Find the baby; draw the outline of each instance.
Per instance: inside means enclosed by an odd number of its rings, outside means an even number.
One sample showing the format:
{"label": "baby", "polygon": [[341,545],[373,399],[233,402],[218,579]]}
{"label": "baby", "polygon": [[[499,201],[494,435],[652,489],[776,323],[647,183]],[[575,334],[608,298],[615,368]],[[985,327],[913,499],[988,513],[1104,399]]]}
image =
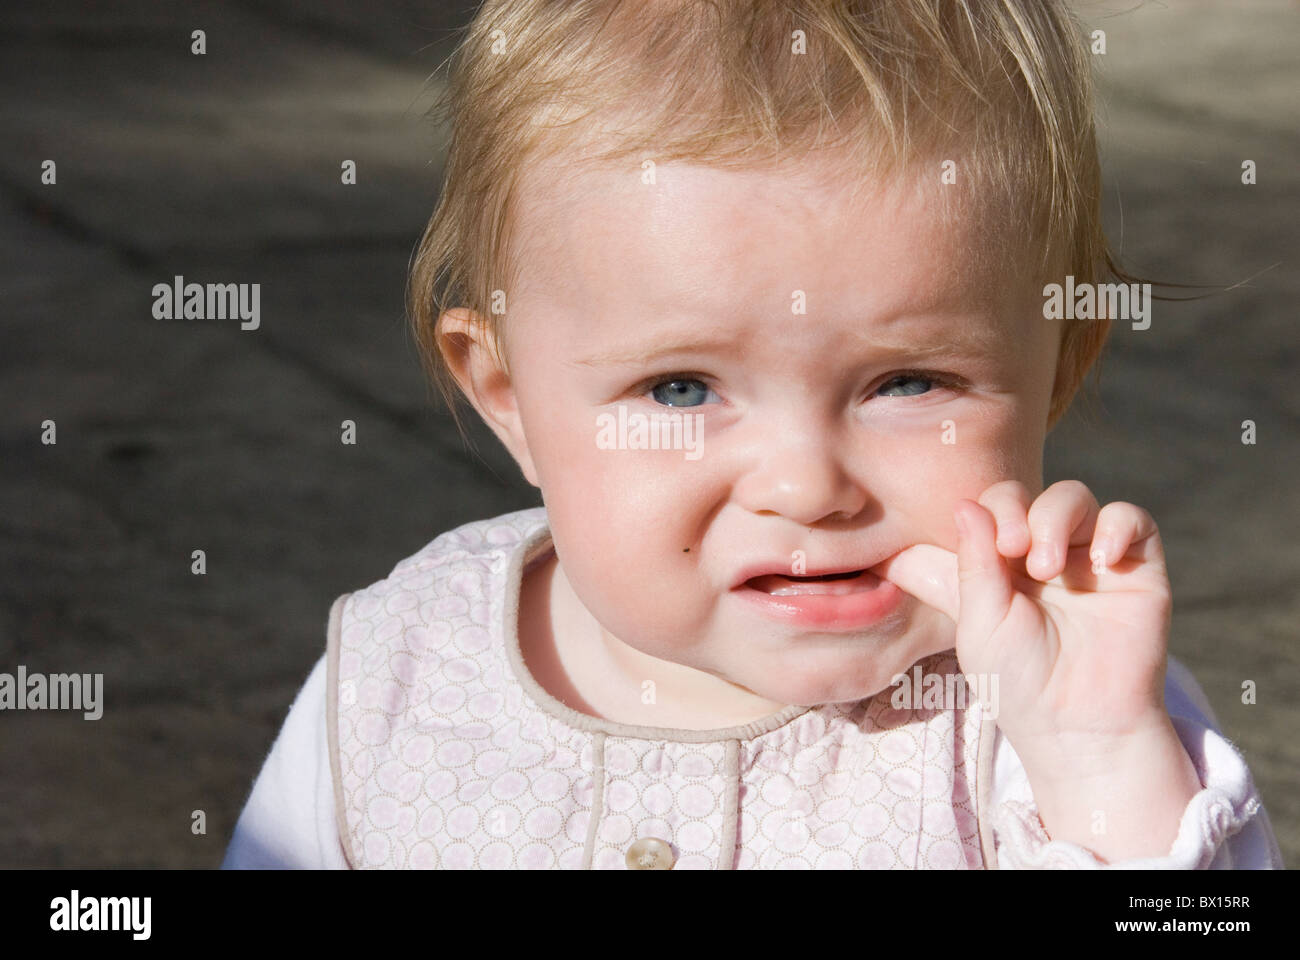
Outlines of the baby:
{"label": "baby", "polygon": [[254,787],[225,860],[226,867],[669,868],[1282,867],[1279,851],[1249,772],[1187,671],[1166,655],[1172,598],[1158,528],[1142,507],[1099,501],[1076,479],[1042,485],[1043,444],[1099,353],[1113,319],[1066,319],[1044,308],[1045,285],[1119,278],[1101,229],[1089,54],[1080,27],[1060,4],[1034,0],[840,2],[489,0],[478,12],[455,57],[448,102],[454,131],[442,196],[412,269],[412,314],[422,353],[443,388],[465,395],[540,491],[545,506],[466,525],[438,537],[378,583],[334,602],[326,645]]}

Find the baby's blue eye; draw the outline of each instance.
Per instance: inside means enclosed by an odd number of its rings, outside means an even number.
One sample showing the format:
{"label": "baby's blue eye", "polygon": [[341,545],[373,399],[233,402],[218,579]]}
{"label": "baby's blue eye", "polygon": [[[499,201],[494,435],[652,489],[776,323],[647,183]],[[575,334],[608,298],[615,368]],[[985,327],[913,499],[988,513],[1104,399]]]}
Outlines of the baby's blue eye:
{"label": "baby's blue eye", "polygon": [[[936,381],[932,378],[921,376],[906,375],[896,377],[883,384],[878,392],[883,395],[904,396],[912,396],[927,393]],[[886,391],[894,389],[897,385],[901,385],[900,392],[891,394]]]}
{"label": "baby's blue eye", "polygon": [[652,394],[656,402],[664,405],[684,407],[704,404],[712,392],[705,383],[695,379],[682,378],[662,381],[653,387]]}

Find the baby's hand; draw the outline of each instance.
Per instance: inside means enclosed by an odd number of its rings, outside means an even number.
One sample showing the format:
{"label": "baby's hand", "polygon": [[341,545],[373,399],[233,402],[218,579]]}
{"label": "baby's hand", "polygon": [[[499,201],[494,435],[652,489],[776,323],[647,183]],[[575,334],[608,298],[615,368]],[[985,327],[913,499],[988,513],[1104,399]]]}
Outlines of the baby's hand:
{"label": "baby's hand", "polygon": [[1148,792],[1172,799],[1173,824],[1199,783],[1163,706],[1163,684],[1172,599],[1160,537],[1151,515],[1130,503],[1116,502],[1102,508],[1085,485],[1074,480],[1055,483],[1032,502],[1024,484],[1010,480],[989,486],[977,503],[964,499],[957,503],[958,554],[928,544],[909,547],[873,570],[955,620],[957,657],[965,673],[998,677],[999,725],[1024,763],[1050,833],[1049,807],[1061,831],[1082,844],[1086,798],[1128,793],[1128,804]]}
{"label": "baby's hand", "polygon": [[1032,503],[1024,484],[1010,480],[990,486],[976,502],[959,500],[956,511],[958,554],[923,544],[897,554],[874,570],[957,622],[956,651],[964,672],[998,676],[1000,705],[999,724],[1014,741],[1069,735],[1126,735],[1150,721],[1162,707],[1167,634],[1172,600],[1159,533],[1149,513],[1131,504],[1116,501],[1102,508],[1083,483],[1067,480],[1052,485]]}

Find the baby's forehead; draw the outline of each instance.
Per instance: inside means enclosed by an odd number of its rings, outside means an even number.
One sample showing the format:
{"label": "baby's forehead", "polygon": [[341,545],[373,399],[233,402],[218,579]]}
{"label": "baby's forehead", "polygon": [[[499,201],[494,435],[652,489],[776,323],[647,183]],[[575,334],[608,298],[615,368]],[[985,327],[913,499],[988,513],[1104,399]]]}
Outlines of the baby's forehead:
{"label": "baby's forehead", "polygon": [[823,307],[859,303],[881,312],[995,304],[1022,279],[1006,260],[1004,229],[976,203],[965,203],[918,176],[855,180],[832,163],[814,162],[758,167],[728,167],[682,162],[641,164],[631,160],[550,174],[534,168],[517,195],[518,282],[531,295],[557,292],[594,310],[612,309],[611,299],[668,309],[684,300],[722,309],[751,296],[804,297]]}

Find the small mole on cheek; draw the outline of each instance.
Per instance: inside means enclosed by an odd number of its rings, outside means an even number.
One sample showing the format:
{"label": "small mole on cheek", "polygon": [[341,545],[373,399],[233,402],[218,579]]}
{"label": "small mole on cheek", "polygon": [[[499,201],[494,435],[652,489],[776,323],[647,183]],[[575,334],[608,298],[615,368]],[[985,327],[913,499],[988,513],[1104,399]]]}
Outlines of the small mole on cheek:
{"label": "small mole on cheek", "polygon": [[683,549],[683,552],[689,552],[689,547]]}

